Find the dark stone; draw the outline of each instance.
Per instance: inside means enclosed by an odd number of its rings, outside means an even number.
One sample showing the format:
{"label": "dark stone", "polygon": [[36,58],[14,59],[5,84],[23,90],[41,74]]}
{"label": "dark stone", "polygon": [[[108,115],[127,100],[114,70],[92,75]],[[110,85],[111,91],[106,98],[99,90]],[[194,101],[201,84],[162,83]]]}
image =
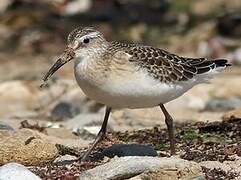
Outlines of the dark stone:
{"label": "dark stone", "polygon": [[56,105],[53,109],[51,113],[51,117],[56,121],[60,121],[72,118],[78,114],[80,113],[80,109],[79,108],[75,106],[70,103],[66,102],[60,102],[60,103]]}
{"label": "dark stone", "polygon": [[101,152],[95,153],[92,158],[92,160],[98,160],[102,159],[106,156],[110,158],[112,158],[115,156],[121,157],[126,156],[155,156],[159,155],[157,153],[151,145],[133,144],[115,144],[110,147],[106,149],[105,149]]}

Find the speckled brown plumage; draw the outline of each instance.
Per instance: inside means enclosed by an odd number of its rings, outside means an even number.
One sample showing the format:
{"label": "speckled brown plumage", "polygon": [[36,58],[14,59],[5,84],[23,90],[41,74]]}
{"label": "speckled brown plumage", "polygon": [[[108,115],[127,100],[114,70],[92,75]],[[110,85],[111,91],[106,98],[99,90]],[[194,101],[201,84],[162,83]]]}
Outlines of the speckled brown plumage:
{"label": "speckled brown plumage", "polygon": [[206,58],[189,58],[183,57],[173,54],[161,49],[148,46],[144,46],[133,44],[127,44],[116,42],[112,42],[109,51],[112,54],[118,51],[123,51],[132,56],[129,61],[134,63],[140,67],[147,70],[153,78],[160,80],[162,82],[168,83],[171,82],[186,81],[193,78],[195,75],[205,73],[218,67],[230,66],[227,64],[227,60],[221,59],[214,60],[210,60]]}

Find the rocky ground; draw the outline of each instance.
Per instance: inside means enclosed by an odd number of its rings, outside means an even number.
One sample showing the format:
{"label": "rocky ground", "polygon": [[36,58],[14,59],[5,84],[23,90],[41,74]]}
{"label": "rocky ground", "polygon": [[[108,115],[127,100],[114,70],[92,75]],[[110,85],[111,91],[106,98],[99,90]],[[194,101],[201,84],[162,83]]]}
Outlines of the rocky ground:
{"label": "rocky ground", "polygon": [[[77,179],[80,175],[80,179],[106,179],[107,177],[111,179],[123,179],[127,178],[142,179],[150,178],[157,179],[161,177],[164,179],[178,179],[182,178],[187,179],[239,179],[241,171],[240,167],[241,161],[241,146],[240,142],[241,136],[241,118],[240,114],[241,108],[224,114],[222,121],[206,123],[205,122],[189,123],[176,123],[176,132],[177,155],[169,159],[169,145],[166,130],[159,126],[152,128],[147,128],[140,130],[109,133],[102,143],[98,146],[92,156],[91,162],[81,162],[77,159],[87,148],[87,140],[83,140],[83,136],[72,135],[71,141],[67,131],[63,129],[55,129],[55,133],[48,133],[48,128],[40,128],[38,124],[31,125],[26,121],[22,123],[26,128],[15,131],[9,126],[1,125],[1,145],[2,149],[0,153],[1,159],[1,165],[13,161],[26,165],[28,169],[38,176],[43,179]],[[135,155],[149,155],[155,157],[139,157]],[[9,164],[9,168],[16,169],[15,164]],[[61,142],[56,135],[61,133],[62,135]],[[83,142],[77,145],[80,138]],[[112,158],[116,155],[123,158]],[[3,173],[6,165],[1,168]],[[70,144],[72,139],[76,144]],[[140,147],[141,143],[145,146]],[[114,147],[118,145],[118,149]]]}
{"label": "rocky ground", "polygon": [[[61,179],[65,180],[80,179],[130,179],[134,180],[155,179],[192,179],[199,180],[206,179],[210,180],[223,179],[241,179],[241,57],[240,10],[241,4],[237,1],[225,1],[215,0],[211,6],[208,1],[196,1],[192,3],[185,1],[168,4],[172,1],[156,1],[146,4],[142,0],[125,3],[118,1],[106,1],[106,5],[89,0],[57,1],[53,3],[49,0],[32,2],[24,0],[3,0],[0,5],[0,51],[0,179],[35,179]],[[53,62],[55,57],[64,49],[66,36],[68,32],[79,24],[85,25],[96,25],[108,38],[154,45],[184,56],[222,58],[227,58],[233,66],[213,78],[210,84],[202,84],[195,87],[179,98],[167,104],[167,108],[175,120],[176,132],[177,156],[169,157],[169,144],[163,115],[158,107],[154,108],[133,110],[128,109],[114,110],[110,118],[108,126],[108,134],[102,143],[98,146],[88,162],[80,162],[78,159],[94,139],[100,128],[104,112],[104,106],[87,98],[76,84],[73,74],[73,64],[67,64],[54,76],[46,87],[40,89],[41,79]],[[79,15],[71,4],[75,2],[83,9],[78,9]],[[31,7],[35,11],[25,11]],[[219,13],[228,11],[225,15]],[[124,13],[126,17],[120,16]]]}
{"label": "rocky ground", "polygon": [[[167,107],[175,119],[176,129],[177,155],[169,160],[168,141],[163,116],[159,108],[136,110],[114,110],[109,123],[109,134],[103,143],[96,149],[97,153],[90,162],[79,162],[78,159],[88,146],[92,142],[100,127],[104,111],[104,107],[85,97],[74,81],[67,74],[65,78],[59,78],[52,82],[44,89],[39,88],[40,80],[11,80],[3,81],[0,85],[1,102],[0,145],[0,164],[2,165],[14,162],[24,165],[36,175],[43,179],[77,179],[80,175],[81,179],[92,179],[96,176],[104,178],[109,176],[110,179],[127,178],[145,179],[146,177],[156,179],[162,177],[174,179],[182,178],[217,179],[241,179],[240,173],[241,157],[241,146],[240,142],[241,136],[241,114],[240,73],[240,68],[235,67],[219,75],[213,79],[211,84],[205,84],[197,86],[175,101],[169,103]],[[150,153],[154,156],[153,151],[157,153],[157,157],[151,157],[143,162],[138,162],[134,157],[129,159],[121,158],[99,158],[105,155],[113,154],[107,151],[115,144],[145,144],[143,155]],[[138,146],[136,150],[130,145],[120,152],[114,148],[113,153],[119,156],[134,155],[141,150]],[[119,168],[110,172],[110,167],[120,167]],[[14,164],[6,168],[16,168]],[[136,162],[136,164],[130,164],[126,162]],[[131,173],[127,169],[132,169]],[[103,176],[102,172],[107,172]],[[103,151],[103,154],[97,154]]]}

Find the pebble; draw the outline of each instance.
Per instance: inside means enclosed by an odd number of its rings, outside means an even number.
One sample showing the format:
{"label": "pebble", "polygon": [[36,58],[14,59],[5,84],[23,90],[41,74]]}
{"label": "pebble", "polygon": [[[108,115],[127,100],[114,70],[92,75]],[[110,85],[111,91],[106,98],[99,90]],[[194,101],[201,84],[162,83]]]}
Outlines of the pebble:
{"label": "pebble", "polygon": [[41,180],[41,179],[29,170],[24,166],[20,164],[16,163],[9,163],[0,167],[0,180]]}
{"label": "pebble", "polygon": [[69,163],[67,162],[72,162],[77,160],[78,158],[76,156],[68,155],[63,155],[65,156],[61,156],[55,159],[53,163],[57,165],[63,165]]}
{"label": "pebble", "polygon": [[68,102],[61,102],[57,104],[53,109],[51,113],[51,118],[56,121],[60,121],[72,118],[75,116],[80,113],[80,111],[79,107],[75,106]]}

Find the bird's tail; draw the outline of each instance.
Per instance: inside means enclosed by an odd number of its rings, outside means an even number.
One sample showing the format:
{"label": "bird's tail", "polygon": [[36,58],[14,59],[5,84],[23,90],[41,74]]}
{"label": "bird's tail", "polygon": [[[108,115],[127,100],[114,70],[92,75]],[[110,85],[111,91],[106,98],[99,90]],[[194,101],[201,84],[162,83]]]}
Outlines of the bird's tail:
{"label": "bird's tail", "polygon": [[221,67],[227,67],[232,65],[228,63],[228,60],[224,59],[216,59],[211,61],[214,63],[215,63],[216,67],[216,68]]}
{"label": "bird's tail", "polygon": [[197,74],[202,74],[212,71],[218,71],[223,69],[229,66],[231,66],[226,59],[216,59],[212,60],[208,60],[204,61],[201,63],[196,65],[197,70]]}

